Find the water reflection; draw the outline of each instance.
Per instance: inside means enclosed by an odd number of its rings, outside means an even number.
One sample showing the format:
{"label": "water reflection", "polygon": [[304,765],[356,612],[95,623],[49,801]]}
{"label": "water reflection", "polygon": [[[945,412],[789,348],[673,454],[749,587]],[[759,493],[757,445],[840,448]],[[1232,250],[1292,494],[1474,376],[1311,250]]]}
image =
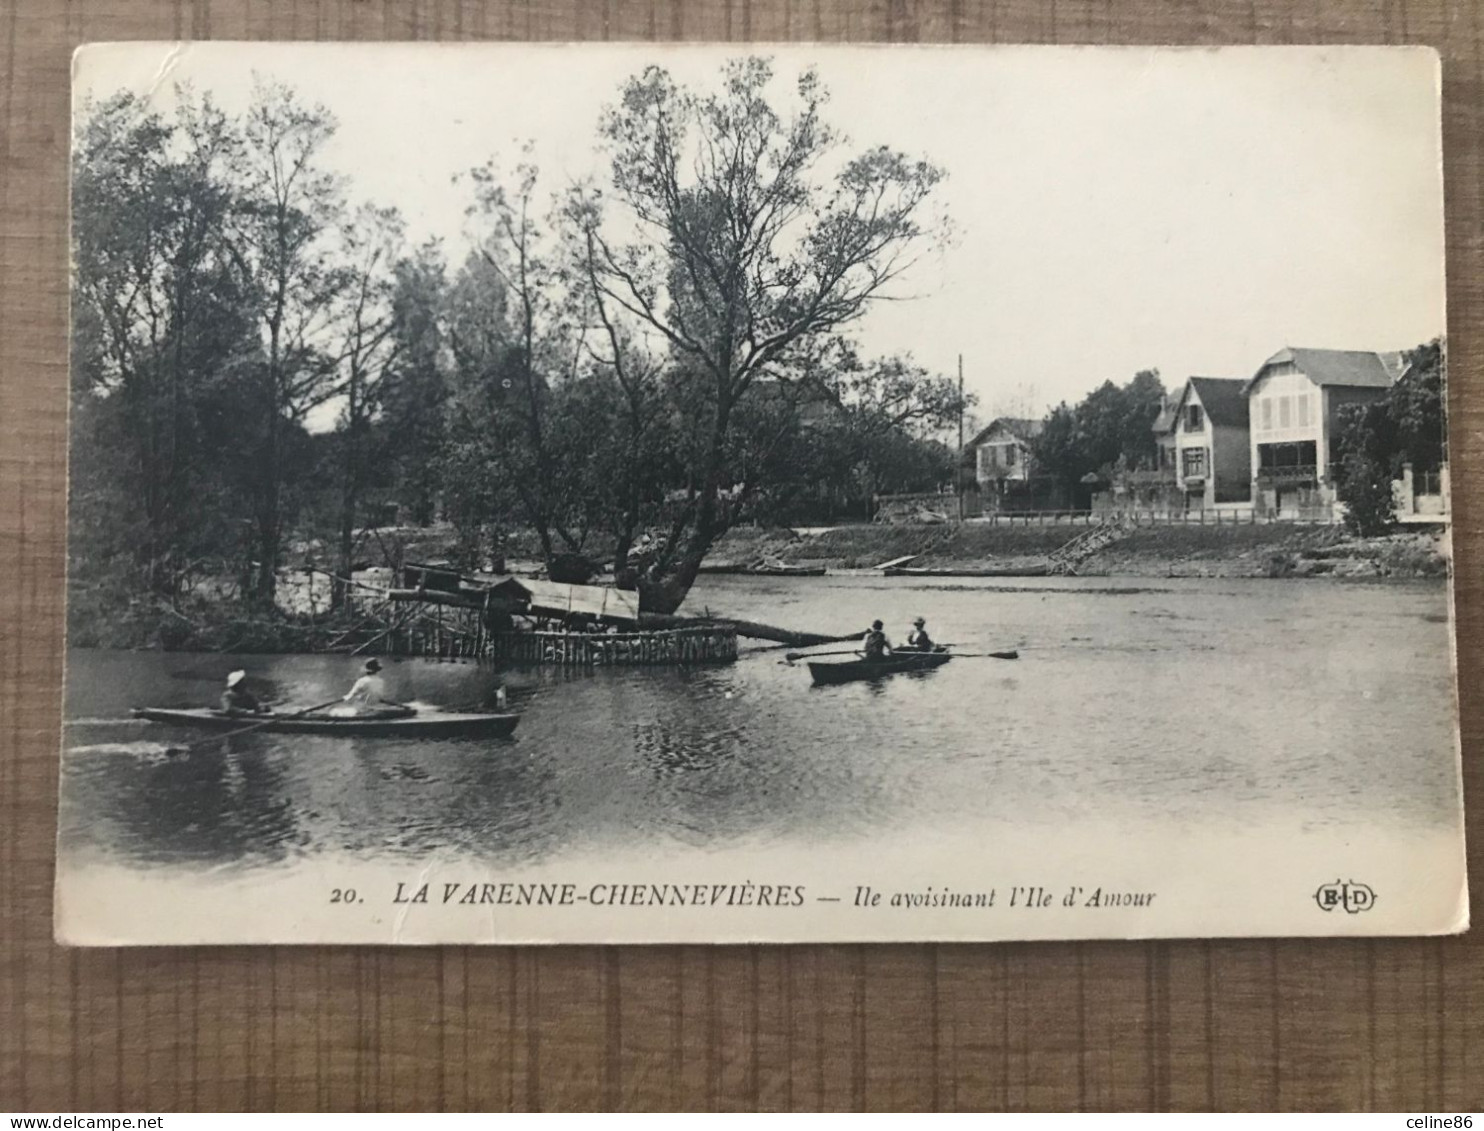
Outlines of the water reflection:
{"label": "water reflection", "polygon": [[72,805],[72,821],[63,820],[63,837],[125,845],[141,860],[210,863],[241,859],[267,863],[284,857],[294,846],[308,843],[281,769],[260,752],[237,751],[230,740],[181,756],[138,759],[106,755],[98,776],[108,788],[106,804]]}

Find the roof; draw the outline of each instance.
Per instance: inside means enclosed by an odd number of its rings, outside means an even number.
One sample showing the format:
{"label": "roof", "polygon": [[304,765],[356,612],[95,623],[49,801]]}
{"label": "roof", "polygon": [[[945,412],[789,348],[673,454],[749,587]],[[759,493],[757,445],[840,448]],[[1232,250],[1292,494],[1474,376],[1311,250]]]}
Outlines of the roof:
{"label": "roof", "polygon": [[1249,424],[1249,403],[1246,397],[1247,382],[1239,379],[1194,376],[1189,378],[1176,407],[1182,406],[1189,390],[1194,390],[1207,416],[1215,426],[1247,428]]}
{"label": "roof", "polygon": [[610,619],[637,621],[639,614],[638,593],[609,586],[571,585],[508,575],[482,577],[480,588],[507,599],[526,604],[532,612],[563,616],[569,613],[582,613]]}
{"label": "roof", "polygon": [[1024,442],[1040,435],[1044,421],[1025,418],[1001,417],[994,420],[965,444],[965,450],[973,449],[985,442],[991,434],[997,430],[1003,431],[1015,439]]}
{"label": "roof", "polygon": [[1248,394],[1268,367],[1275,364],[1289,362],[1318,386],[1389,388],[1401,374],[1403,363],[1400,353],[1286,347],[1265,361],[1244,387]]}
{"label": "roof", "polygon": [[519,579],[518,584],[528,592],[530,610],[551,614],[583,613],[595,616],[636,621],[639,615],[639,600],[636,592],[603,586],[570,585],[541,580]]}
{"label": "roof", "polygon": [[1160,411],[1151,425],[1151,431],[1162,434],[1172,431],[1176,420],[1176,403],[1167,398],[1163,401]]}

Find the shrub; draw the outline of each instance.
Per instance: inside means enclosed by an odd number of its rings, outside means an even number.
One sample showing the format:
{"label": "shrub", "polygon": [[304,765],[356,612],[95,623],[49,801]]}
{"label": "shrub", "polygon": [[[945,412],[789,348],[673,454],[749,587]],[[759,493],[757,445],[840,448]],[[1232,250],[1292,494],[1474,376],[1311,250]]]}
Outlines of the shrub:
{"label": "shrub", "polygon": [[1388,465],[1361,452],[1351,452],[1342,463],[1337,488],[1338,499],[1346,506],[1344,519],[1347,529],[1356,536],[1369,537],[1386,533],[1395,522],[1395,501],[1393,493],[1391,471]]}

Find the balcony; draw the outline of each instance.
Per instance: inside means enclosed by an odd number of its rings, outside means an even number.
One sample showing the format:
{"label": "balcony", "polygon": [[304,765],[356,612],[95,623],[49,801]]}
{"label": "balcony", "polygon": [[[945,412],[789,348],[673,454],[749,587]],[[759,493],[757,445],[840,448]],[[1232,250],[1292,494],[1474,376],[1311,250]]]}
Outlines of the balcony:
{"label": "balcony", "polygon": [[1302,485],[1317,485],[1319,481],[1317,465],[1309,464],[1259,468],[1256,476],[1258,483],[1265,486]]}

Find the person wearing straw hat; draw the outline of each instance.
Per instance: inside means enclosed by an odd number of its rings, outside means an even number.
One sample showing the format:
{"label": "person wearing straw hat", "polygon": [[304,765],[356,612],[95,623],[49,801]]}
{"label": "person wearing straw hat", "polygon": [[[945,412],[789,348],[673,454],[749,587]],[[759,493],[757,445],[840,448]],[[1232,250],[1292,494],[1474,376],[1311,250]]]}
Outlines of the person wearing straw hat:
{"label": "person wearing straw hat", "polygon": [[925,627],[925,618],[918,616],[913,620],[913,629],[909,634],[905,646],[906,650],[925,652],[932,652],[936,648]]}
{"label": "person wearing straw hat", "polygon": [[242,685],[246,675],[244,670],[230,672],[226,679],[226,687],[221,698],[221,711],[230,715],[266,713],[267,709],[255,696]]}

